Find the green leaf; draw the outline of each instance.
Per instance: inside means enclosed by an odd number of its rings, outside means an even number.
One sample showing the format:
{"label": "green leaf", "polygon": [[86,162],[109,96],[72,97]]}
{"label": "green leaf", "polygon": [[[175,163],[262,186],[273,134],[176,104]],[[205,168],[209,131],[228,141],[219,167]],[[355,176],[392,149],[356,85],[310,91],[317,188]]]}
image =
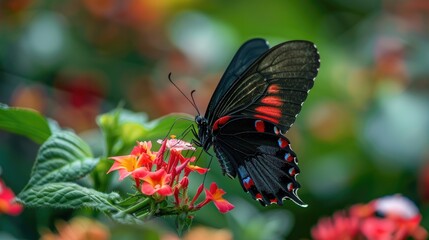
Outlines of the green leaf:
{"label": "green leaf", "polygon": [[142,113],[136,113],[126,110],[120,109],[116,109],[108,113],[104,114],[97,117],[97,122],[105,136],[107,156],[119,155],[126,151],[129,147],[133,145],[138,137],[144,134],[145,130],[142,124],[147,121],[147,116]]}
{"label": "green leaf", "polygon": [[31,175],[30,180],[25,189],[32,188],[38,185],[42,185],[47,183],[72,181],[80,178],[91,172],[98,162],[98,158],[93,158],[89,146],[75,134],[71,132],[63,131],[54,134],[43,144],[39,150],[33,170]]}
{"label": "green leaf", "polygon": [[43,143],[51,134],[48,122],[44,117],[34,110],[22,108],[9,107],[0,103],[0,129],[25,136],[29,138],[35,142],[39,144]]}
{"label": "green leaf", "polygon": [[[162,139],[173,134],[179,136],[194,123],[193,117],[186,114],[171,114],[148,122],[146,115],[142,113],[135,113],[127,110],[117,109],[113,111],[99,116],[97,121],[106,138],[107,155],[111,156],[124,154],[132,148],[138,140],[144,141]],[[188,134],[188,139],[192,138],[192,134]]]}
{"label": "green leaf", "polygon": [[75,183],[66,182],[64,183],[47,183],[49,184],[35,186],[19,194],[17,200],[28,207],[42,207],[65,208],[70,208],[75,209],[85,207],[93,208],[105,212],[117,212],[118,209],[110,202],[120,199],[118,193],[112,193],[108,194],[97,191],[93,189],[83,187]]}
{"label": "green leaf", "polygon": [[[163,139],[171,135],[175,135],[181,138],[184,136],[180,136],[187,130],[190,130],[191,126],[195,124],[194,117],[188,114],[180,113],[176,113],[174,114],[170,114],[154,120],[145,124],[146,130],[145,139],[152,140]],[[190,131],[184,139],[190,140],[193,136]]]}

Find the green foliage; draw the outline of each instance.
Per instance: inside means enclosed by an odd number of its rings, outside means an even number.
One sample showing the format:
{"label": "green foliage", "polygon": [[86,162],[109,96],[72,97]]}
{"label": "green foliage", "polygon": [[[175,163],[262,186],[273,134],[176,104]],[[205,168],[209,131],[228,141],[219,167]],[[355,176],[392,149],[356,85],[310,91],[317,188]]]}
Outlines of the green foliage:
{"label": "green foliage", "polygon": [[85,207],[93,208],[102,211],[114,211],[116,210],[110,201],[119,199],[119,195],[115,193],[108,194],[99,192],[89,188],[83,187],[75,183],[67,182],[62,182],[60,183],[49,183],[42,185],[37,185],[19,194],[18,200],[28,207],[42,207],[65,208],[70,208],[75,209]]}
{"label": "green foliage", "polygon": [[9,107],[3,104],[0,104],[0,129],[1,129],[25,136],[29,138],[35,142],[39,144],[43,143],[51,134],[51,130],[49,125],[47,119],[34,110],[22,108],[17,108]]}
{"label": "green foliage", "polygon": [[93,158],[88,146],[85,142],[72,132],[63,131],[54,134],[42,145],[37,156],[29,182],[22,192],[18,196],[18,200],[27,206],[32,207],[53,207],[68,208],[91,207],[96,209],[105,210],[109,210],[108,201],[119,197],[115,194],[106,194],[69,182],[80,179],[92,171],[98,162],[98,159]]}
{"label": "green foliage", "polygon": [[41,146],[28,184],[25,189],[31,188],[39,185],[43,185],[47,183],[62,182],[77,180],[91,172],[98,162],[98,159],[92,157],[89,147],[85,142],[72,132],[63,131],[54,134]]}
{"label": "green foliage", "polygon": [[177,135],[182,134],[194,124],[193,119],[190,115],[184,114],[171,114],[148,122],[147,116],[142,113],[137,113],[121,109],[117,109],[108,113],[100,115],[97,119],[97,122],[105,137],[106,143],[106,152],[107,156],[115,156],[128,152],[137,140],[154,141],[165,138],[172,134]]}
{"label": "green foliage", "polygon": [[[17,196],[18,201],[28,207],[43,207],[76,209],[84,207],[96,210],[104,213],[121,223],[141,223],[142,219],[161,214],[174,215],[176,211],[159,212],[153,200],[137,194],[122,200],[118,193],[105,193],[110,181],[106,173],[111,164],[107,159],[108,156],[116,155],[128,150],[139,140],[154,140],[166,137],[166,131],[171,134],[183,132],[191,126],[188,121],[178,120],[179,119],[190,119],[185,115],[170,115],[149,122],[145,115],[124,110],[115,110],[110,113],[104,114],[97,119],[104,135],[107,149],[105,156],[94,157],[88,144],[73,132],[58,129],[46,140],[40,132],[49,137],[50,131],[39,131],[33,135],[29,123],[20,131],[14,129],[21,129],[17,126],[23,122],[22,118],[30,116],[38,120],[39,126],[48,126],[47,121],[41,116],[35,112],[22,109],[2,108],[9,118],[3,117],[3,129],[17,132],[43,143],[38,152],[29,181],[25,187]],[[82,186],[76,182],[94,183],[94,186]],[[92,181],[80,181],[88,176],[92,177]]]}

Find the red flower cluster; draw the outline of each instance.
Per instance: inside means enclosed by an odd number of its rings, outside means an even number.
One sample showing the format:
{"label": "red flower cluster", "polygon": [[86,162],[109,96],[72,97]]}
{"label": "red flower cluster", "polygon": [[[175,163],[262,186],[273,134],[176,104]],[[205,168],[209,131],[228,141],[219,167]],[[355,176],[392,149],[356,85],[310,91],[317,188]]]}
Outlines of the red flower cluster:
{"label": "red flower cluster", "polygon": [[189,173],[196,172],[200,174],[204,174],[209,170],[192,164],[195,160],[194,156],[187,158],[182,155],[182,151],[187,150],[194,151],[195,149],[191,144],[182,140],[175,139],[173,135],[172,139],[157,141],[162,145],[157,153],[151,150],[152,146],[152,142],[138,142],[130,154],[130,155],[111,157],[115,162],[107,173],[117,170],[119,171],[119,181],[131,175],[134,180],[137,188],[143,194],[151,197],[158,201],[163,201],[169,196],[174,196],[174,203],[176,208],[191,211],[198,210],[209,202],[213,202],[220,212],[225,213],[235,208],[231,203],[222,198],[225,192],[217,187],[216,183],[212,183],[209,190],[205,190],[206,196],[205,200],[195,206],[195,203],[204,188],[202,183],[192,200],[188,197]]}
{"label": "red flower cluster", "polygon": [[400,240],[410,238],[419,240],[428,238],[428,233],[424,228],[419,225],[422,217],[419,213],[416,206],[408,199],[400,195],[395,195],[377,199],[367,204],[360,204],[352,206],[348,212],[339,212],[334,214],[333,218],[325,218],[321,219],[311,232],[314,239],[319,240],[342,239],[358,239],[381,240]]}
{"label": "red flower cluster", "polygon": [[14,201],[15,195],[11,189],[6,186],[4,182],[0,179],[0,214],[4,213],[6,214],[13,215],[17,215],[21,213],[23,209],[22,205]]}

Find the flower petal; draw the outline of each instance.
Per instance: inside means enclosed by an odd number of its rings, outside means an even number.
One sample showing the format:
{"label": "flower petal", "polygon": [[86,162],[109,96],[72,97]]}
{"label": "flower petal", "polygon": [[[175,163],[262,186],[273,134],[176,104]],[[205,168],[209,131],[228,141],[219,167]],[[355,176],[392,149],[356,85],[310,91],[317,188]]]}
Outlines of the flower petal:
{"label": "flower petal", "polygon": [[[174,139],[168,139],[166,145],[170,150],[182,151],[183,150],[195,150],[195,147],[192,146],[192,144],[182,140],[176,139],[172,138]],[[161,144],[166,140],[160,140],[156,141]]]}
{"label": "flower petal", "polygon": [[155,192],[156,194],[156,190],[153,186],[153,185],[147,182],[143,182],[141,189],[141,192],[146,195],[150,195],[149,196],[154,194]]}
{"label": "flower petal", "polygon": [[215,206],[216,206],[221,213],[225,213],[232,210],[233,208],[234,210],[234,205],[233,205],[229,202],[226,200],[222,198],[223,199],[221,199],[214,201]]}
{"label": "flower petal", "polygon": [[196,165],[194,165],[188,164],[187,167],[187,169],[191,170],[189,171],[194,171],[200,174],[204,174],[210,169],[206,168],[203,168]]}
{"label": "flower petal", "polygon": [[164,185],[164,186],[158,189],[157,188],[157,193],[163,196],[168,196],[173,194],[173,190],[172,190],[171,186],[168,185]]}
{"label": "flower petal", "polygon": [[6,186],[4,182],[0,179],[0,214],[3,213],[11,215],[17,215],[21,213],[23,209],[23,206],[15,201],[15,195],[11,189]]}

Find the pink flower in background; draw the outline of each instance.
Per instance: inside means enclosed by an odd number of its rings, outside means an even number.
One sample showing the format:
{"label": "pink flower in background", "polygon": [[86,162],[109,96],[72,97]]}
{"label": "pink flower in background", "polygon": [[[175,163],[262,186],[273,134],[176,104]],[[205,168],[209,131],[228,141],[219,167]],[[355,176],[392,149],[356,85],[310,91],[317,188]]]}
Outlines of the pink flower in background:
{"label": "pink flower in background", "polygon": [[0,214],[5,213],[3,214],[13,215],[15,216],[20,214],[22,212],[23,208],[21,204],[17,203],[14,201],[15,195],[11,189],[6,186],[4,182],[0,179]]}
{"label": "pink flower in background", "polygon": [[336,213],[333,218],[329,218],[321,219],[311,232],[314,239],[320,240],[337,239],[358,239],[381,240],[400,240],[410,238],[420,240],[427,239],[428,233],[420,224],[422,217],[414,203],[408,199],[400,195],[394,195],[376,199],[367,204],[357,204],[353,206],[346,212],[340,215]]}
{"label": "pink flower in background", "polygon": [[343,239],[341,240],[353,239],[357,236],[359,223],[357,218],[350,217],[344,212],[336,212],[332,218],[324,218],[320,219],[318,223],[311,231],[311,233],[314,239],[320,240]]}
{"label": "pink flower in background", "polygon": [[394,236],[396,231],[397,231],[396,227],[397,227],[394,222],[389,220],[390,219],[385,219],[375,217],[371,217],[362,220],[360,228],[362,235],[366,237],[366,239],[371,240],[382,240],[399,239],[403,239],[401,238],[395,238]]}

